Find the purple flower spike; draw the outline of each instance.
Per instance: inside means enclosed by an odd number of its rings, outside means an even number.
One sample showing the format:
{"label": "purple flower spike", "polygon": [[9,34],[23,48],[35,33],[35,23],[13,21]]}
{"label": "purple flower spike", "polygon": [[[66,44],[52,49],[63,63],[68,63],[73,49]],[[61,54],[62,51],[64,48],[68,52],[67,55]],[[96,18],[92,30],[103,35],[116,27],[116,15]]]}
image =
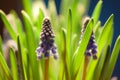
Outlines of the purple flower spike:
{"label": "purple flower spike", "polygon": [[[97,59],[96,53],[98,52],[97,49],[97,45],[95,41],[95,36],[93,30],[89,41],[85,52],[85,56],[89,56],[87,57],[92,56],[93,56],[93,59]],[[84,22],[82,27],[80,40],[81,40],[87,25],[89,23],[90,19],[91,18],[86,18]]]}
{"label": "purple flower spike", "polygon": [[53,32],[52,29],[50,20],[47,18],[46,17],[43,21],[42,31],[41,32],[40,39],[41,41],[39,46],[36,50],[38,59],[41,59],[43,54],[46,59],[49,58],[50,54],[50,52],[52,52],[55,60],[56,59],[58,58],[57,49],[54,43],[54,37],[55,37]]}

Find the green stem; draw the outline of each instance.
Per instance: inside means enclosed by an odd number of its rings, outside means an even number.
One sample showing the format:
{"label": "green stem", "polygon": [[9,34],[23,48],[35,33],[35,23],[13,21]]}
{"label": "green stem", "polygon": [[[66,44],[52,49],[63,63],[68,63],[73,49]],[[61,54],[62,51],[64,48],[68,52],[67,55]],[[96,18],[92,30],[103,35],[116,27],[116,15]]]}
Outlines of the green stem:
{"label": "green stem", "polygon": [[49,80],[49,58],[45,60],[44,65],[45,65],[44,72],[44,80]]}
{"label": "green stem", "polygon": [[82,76],[82,80],[85,80],[86,78],[86,74],[88,63],[88,58],[89,57],[85,56],[84,61],[83,71]]}

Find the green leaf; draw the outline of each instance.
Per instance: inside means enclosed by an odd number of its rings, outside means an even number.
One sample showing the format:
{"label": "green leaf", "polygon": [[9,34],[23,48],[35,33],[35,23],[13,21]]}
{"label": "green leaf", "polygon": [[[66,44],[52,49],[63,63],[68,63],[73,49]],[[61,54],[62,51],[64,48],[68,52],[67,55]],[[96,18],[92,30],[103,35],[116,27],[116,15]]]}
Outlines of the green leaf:
{"label": "green leaf", "polygon": [[4,73],[3,72],[1,65],[0,68],[0,80],[6,80],[5,77]]}
{"label": "green leaf", "polygon": [[94,19],[94,23],[95,25],[98,20],[100,16],[102,5],[102,0],[99,0],[99,1],[96,6],[92,14],[92,18]]}
{"label": "green leaf", "polygon": [[23,66],[22,55],[20,42],[19,35],[17,38],[18,51],[18,61],[20,64],[20,69],[22,77],[22,80],[25,80],[24,70]]}
{"label": "green leaf", "polygon": [[67,74],[66,63],[65,58],[66,60],[66,33],[65,29],[62,28],[61,31],[61,41],[62,39],[61,44],[62,44],[61,47],[61,52],[62,50],[61,55],[60,69],[59,73],[58,80],[63,80],[64,78],[64,72],[66,76]]}
{"label": "green leaf", "polygon": [[0,51],[0,65],[3,71],[5,76],[8,80],[12,80],[12,76],[9,69],[7,64],[2,54],[1,53]]}
{"label": "green leaf", "polygon": [[4,24],[10,35],[15,41],[17,37],[17,35],[13,29],[7,18],[5,14],[1,9],[0,11],[0,16],[1,18],[4,23]]}
{"label": "green leaf", "polygon": [[[108,53],[109,54],[110,54],[109,50],[110,52],[110,46],[106,47],[108,45],[105,45],[105,48],[103,50],[98,63],[94,73],[94,79],[92,80],[99,80],[100,79],[100,75],[102,71],[105,61],[105,59]],[[97,74],[96,75],[96,73],[97,73]]]}
{"label": "green leaf", "polygon": [[3,49],[2,44],[3,46],[2,42],[2,39],[0,35],[0,52],[3,53]]}
{"label": "green leaf", "polygon": [[32,27],[33,27],[33,24],[30,18],[26,12],[24,11],[22,11],[23,20],[25,24],[25,29],[26,39],[28,51],[29,62],[32,70],[32,75],[33,79],[38,80],[39,80],[39,73],[38,62],[36,58],[36,52],[35,54],[36,46],[36,42]]}
{"label": "green leaf", "polygon": [[[98,33],[99,31],[99,27],[101,27],[101,22],[99,20],[95,25],[94,29],[94,33]],[[98,36],[98,35],[97,34],[97,36]]]}
{"label": "green leaf", "polygon": [[72,11],[77,12],[75,11],[77,6],[79,2],[79,0],[74,0],[72,4]]}
{"label": "green leaf", "polygon": [[39,43],[39,39],[40,33],[42,27],[42,23],[44,16],[43,12],[40,8],[39,11],[39,13],[35,23],[36,25],[36,27],[34,27],[33,31],[34,29],[34,34],[36,38],[37,42],[38,43]]}
{"label": "green leaf", "polygon": [[100,34],[101,22],[99,20],[94,27],[94,30],[93,30],[95,34],[95,40],[97,41]]}
{"label": "green leaf", "polygon": [[72,59],[72,52],[71,54],[72,49],[71,45],[72,33],[72,13],[70,9],[69,8],[68,19],[68,24],[66,38],[66,57],[67,71],[68,72],[67,79],[71,80],[70,79],[70,68],[69,67],[71,63],[70,63]]}
{"label": "green leaf", "polygon": [[18,75],[18,71],[16,58],[15,54],[13,50],[14,49],[10,49],[10,56],[11,68],[12,72],[13,80],[19,80]]}
{"label": "green leaf", "polygon": [[37,29],[39,33],[41,31],[42,23],[44,16],[43,11],[40,9],[39,8],[39,12],[37,20]]}
{"label": "green leaf", "polygon": [[[76,40],[78,37],[78,35],[77,34],[73,34],[72,37],[72,42],[71,40],[72,44],[71,42],[72,49],[72,53],[74,53],[76,49],[78,46],[78,44]],[[73,54],[71,55],[73,56]]]}
{"label": "green leaf", "polygon": [[104,80],[106,76],[108,67],[109,65],[110,55],[110,51],[110,50],[106,52],[108,52],[106,56],[104,64],[102,70],[100,77],[100,79],[98,80]]}
{"label": "green leaf", "polygon": [[110,39],[108,38],[113,35],[108,35],[112,32],[110,32],[112,28],[113,24],[113,20],[114,16],[113,13],[108,19],[105,24],[101,34],[97,42],[98,46],[98,51],[97,55],[98,59],[95,61],[96,60],[92,60],[91,59],[90,64],[88,67],[88,72],[87,70],[88,74],[87,72],[87,78],[85,79],[89,80],[93,78],[94,76],[94,71],[96,67],[99,60],[100,56],[102,52],[102,48],[103,50],[105,43],[106,45],[107,39]]}
{"label": "green leaf", "polygon": [[11,13],[13,17],[16,28],[19,35],[22,35],[23,34],[23,30],[22,27],[23,27],[21,22],[16,12],[12,10]]}
{"label": "green leaf", "polygon": [[115,66],[119,53],[120,49],[120,36],[119,36],[116,41],[113,49],[112,54],[110,58],[109,66],[107,72],[105,80],[110,80],[111,76]]}
{"label": "green leaf", "polygon": [[26,12],[28,13],[31,18],[33,17],[32,14],[32,0],[22,0],[23,7]]}
{"label": "green leaf", "polygon": [[[75,53],[74,53],[72,66],[72,70],[73,76],[72,74],[72,79],[75,79],[79,70],[79,69],[81,65],[81,63],[84,57],[84,53],[86,49],[88,43],[92,32],[93,26],[93,19],[91,19],[88,24],[87,26],[84,34],[80,44]],[[79,63],[79,64],[78,65],[78,63]]]}

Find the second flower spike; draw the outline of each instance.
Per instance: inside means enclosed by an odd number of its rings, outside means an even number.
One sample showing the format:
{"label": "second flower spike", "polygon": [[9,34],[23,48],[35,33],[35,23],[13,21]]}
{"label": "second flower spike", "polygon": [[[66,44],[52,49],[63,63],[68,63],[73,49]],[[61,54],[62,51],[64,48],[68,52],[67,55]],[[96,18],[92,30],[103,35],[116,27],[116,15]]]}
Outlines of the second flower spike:
{"label": "second flower spike", "polygon": [[42,26],[42,31],[41,32],[40,39],[41,41],[39,46],[36,50],[38,59],[41,59],[43,54],[46,59],[49,58],[50,55],[53,55],[55,60],[56,59],[58,58],[57,50],[56,46],[54,42],[54,36],[55,38],[53,31],[52,30],[51,23],[49,18],[44,18]]}
{"label": "second flower spike", "polygon": [[[97,45],[95,41],[95,36],[93,30],[89,41],[85,52],[85,56],[90,57],[88,56],[93,56],[93,59],[97,59],[96,53],[98,52],[97,49]],[[86,17],[83,23],[82,29],[81,32],[80,42],[82,40],[82,36],[83,36],[88,23],[89,23],[90,19],[89,17]]]}

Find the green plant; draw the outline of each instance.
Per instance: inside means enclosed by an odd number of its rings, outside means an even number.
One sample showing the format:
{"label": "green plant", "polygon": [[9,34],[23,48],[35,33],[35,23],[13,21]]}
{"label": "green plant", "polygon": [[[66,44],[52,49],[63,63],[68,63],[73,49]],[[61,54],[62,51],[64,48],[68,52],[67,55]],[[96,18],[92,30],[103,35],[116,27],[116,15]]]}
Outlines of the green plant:
{"label": "green plant", "polygon": [[[18,50],[17,55],[15,55],[15,52],[13,48],[10,48],[10,60],[11,68],[9,68],[5,59],[3,55],[4,53],[2,46],[2,40],[0,37],[0,80],[42,80],[46,78],[43,77],[47,77],[46,79],[53,80],[82,80],[82,76],[83,78],[84,76],[86,80],[110,80],[120,49],[120,35],[117,39],[111,54],[110,53],[110,49],[113,36],[113,23],[114,15],[112,14],[108,19],[104,25],[105,26],[101,27],[101,22],[99,21],[100,11],[101,13],[102,2],[101,0],[99,1],[94,10],[91,18],[88,24],[87,25],[80,44],[78,45],[80,39],[83,14],[85,14],[87,10],[88,4],[87,0],[73,0],[73,3],[68,0],[62,0],[61,12],[60,16],[56,14],[55,7],[53,1],[50,2],[48,9],[46,12],[47,14],[48,12],[51,14],[48,14],[50,18],[53,30],[56,36],[55,38],[55,42],[57,46],[59,56],[59,60],[54,60],[51,56],[48,61],[47,63],[43,57],[41,60],[37,60],[36,53],[36,49],[39,44],[39,38],[42,25],[43,18],[46,17],[43,9],[39,9],[38,11],[38,15],[33,15],[31,4],[33,3],[29,0],[26,2],[22,0],[23,2],[24,10],[21,11],[23,22],[22,22],[14,11],[11,11],[9,15],[13,18],[15,26],[10,22],[6,14],[1,10],[0,11],[0,16],[4,24],[12,39],[16,42]],[[85,56],[84,55],[85,51],[91,35],[92,31],[94,31],[95,35],[95,39],[98,47],[97,60],[90,58],[87,67],[86,72],[87,73],[83,76],[84,60]],[[16,27],[16,31],[14,30],[12,26]],[[19,61],[19,67],[16,66]],[[18,69],[20,69],[20,73],[19,74]],[[49,71],[45,71],[46,68]],[[68,11],[68,15],[67,13],[66,11]],[[43,64],[46,63],[46,65]]]}

